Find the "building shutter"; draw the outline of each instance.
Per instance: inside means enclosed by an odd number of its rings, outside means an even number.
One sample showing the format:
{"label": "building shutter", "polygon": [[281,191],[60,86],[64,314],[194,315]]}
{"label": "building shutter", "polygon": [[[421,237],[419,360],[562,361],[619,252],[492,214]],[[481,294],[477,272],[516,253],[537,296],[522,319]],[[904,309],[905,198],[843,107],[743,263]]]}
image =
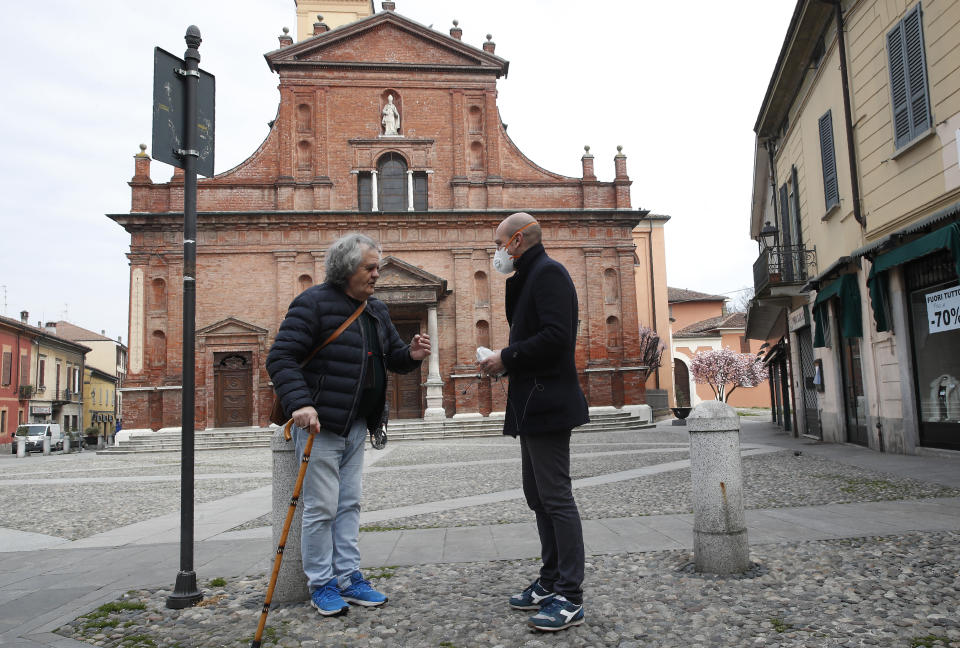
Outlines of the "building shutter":
{"label": "building shutter", "polygon": [[19,369],[20,373],[20,385],[29,385],[29,356],[26,354],[22,354],[20,357],[20,365]]}
{"label": "building shutter", "polygon": [[890,75],[892,108],[895,140],[895,148],[900,148],[931,127],[928,84],[926,68],[921,6],[919,2],[887,35],[888,57]]}
{"label": "building shutter", "polygon": [[358,191],[358,210],[361,212],[372,212],[372,175],[368,172],[359,172],[357,183]]}
{"label": "building shutter", "polygon": [[2,385],[8,385],[11,383],[12,361],[12,352],[3,352],[2,357],[2,381]]}
{"label": "building shutter", "polygon": [[796,245],[803,245],[800,210],[799,187],[797,168],[793,165],[791,168],[792,190],[792,214],[794,230],[794,240]]}
{"label": "building shutter", "polygon": [[832,124],[832,111],[828,110],[819,120],[819,130],[825,201],[825,208],[827,212],[835,205],[839,204],[839,194],[838,190],[834,140]]}
{"label": "building shutter", "polygon": [[428,174],[421,172],[416,172],[413,177],[414,183],[414,211],[426,211],[428,208]]}
{"label": "building shutter", "polygon": [[790,220],[788,188],[786,183],[781,186],[780,191],[781,228],[781,244],[785,246],[792,245],[792,230]]}

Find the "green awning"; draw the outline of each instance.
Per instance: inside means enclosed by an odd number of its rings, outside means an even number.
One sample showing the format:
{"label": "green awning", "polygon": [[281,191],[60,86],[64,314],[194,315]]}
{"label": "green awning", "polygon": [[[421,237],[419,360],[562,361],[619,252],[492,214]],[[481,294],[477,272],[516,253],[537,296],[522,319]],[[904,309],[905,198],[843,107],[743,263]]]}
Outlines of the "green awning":
{"label": "green awning", "polygon": [[826,329],[828,313],[825,302],[834,297],[840,298],[842,318],[840,329],[841,335],[846,338],[857,337],[862,337],[862,321],[859,289],[855,274],[845,274],[824,286],[818,292],[813,307],[813,315],[816,326],[814,341],[814,347],[822,347],[826,346],[823,333]]}
{"label": "green awning", "polygon": [[887,271],[895,267],[946,248],[951,254],[954,260],[956,274],[960,279],[960,224],[954,223],[879,256],[874,261],[867,280],[877,332],[890,330],[890,325],[887,320],[889,291]]}

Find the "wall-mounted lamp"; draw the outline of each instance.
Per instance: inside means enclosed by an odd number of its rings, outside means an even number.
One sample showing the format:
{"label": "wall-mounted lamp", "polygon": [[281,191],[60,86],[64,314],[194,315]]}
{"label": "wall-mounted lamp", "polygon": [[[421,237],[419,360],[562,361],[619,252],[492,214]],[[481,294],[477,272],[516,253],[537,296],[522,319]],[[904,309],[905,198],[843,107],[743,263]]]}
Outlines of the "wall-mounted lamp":
{"label": "wall-mounted lamp", "polygon": [[765,248],[771,248],[776,244],[777,236],[779,232],[778,228],[774,226],[768,221],[766,221],[764,226],[759,233],[762,243]]}

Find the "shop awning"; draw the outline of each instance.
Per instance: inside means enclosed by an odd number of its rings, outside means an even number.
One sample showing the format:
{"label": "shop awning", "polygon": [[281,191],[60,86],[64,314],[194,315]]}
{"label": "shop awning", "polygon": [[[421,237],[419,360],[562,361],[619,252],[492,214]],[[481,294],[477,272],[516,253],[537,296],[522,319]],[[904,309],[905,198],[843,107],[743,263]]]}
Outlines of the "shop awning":
{"label": "shop awning", "polygon": [[944,249],[948,250],[953,258],[957,275],[960,279],[960,224],[954,223],[881,255],[874,260],[867,281],[877,331],[886,331],[890,329],[890,324],[887,318],[889,312],[888,297],[889,293],[887,272],[892,268]]}
{"label": "shop awning", "polygon": [[823,286],[817,294],[813,307],[813,315],[816,326],[814,341],[814,347],[826,347],[824,335],[828,314],[825,302],[834,297],[840,298],[841,304],[842,319],[840,327],[840,333],[844,338],[862,337],[862,321],[859,289],[855,274],[846,274]]}

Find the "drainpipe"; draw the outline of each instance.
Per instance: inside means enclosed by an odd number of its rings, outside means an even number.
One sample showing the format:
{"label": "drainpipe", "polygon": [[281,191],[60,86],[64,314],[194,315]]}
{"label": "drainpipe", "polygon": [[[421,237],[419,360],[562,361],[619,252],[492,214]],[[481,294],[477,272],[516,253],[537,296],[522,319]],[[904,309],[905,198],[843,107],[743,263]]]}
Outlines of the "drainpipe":
{"label": "drainpipe", "polygon": [[852,116],[850,102],[849,82],[842,7],[841,0],[820,0],[834,6],[835,10],[835,19],[838,39],[844,108],[845,125],[850,171],[851,188],[854,218],[860,224],[862,228],[866,228],[865,220],[862,214],[859,193],[859,187],[857,163],[855,155],[855,149]]}

